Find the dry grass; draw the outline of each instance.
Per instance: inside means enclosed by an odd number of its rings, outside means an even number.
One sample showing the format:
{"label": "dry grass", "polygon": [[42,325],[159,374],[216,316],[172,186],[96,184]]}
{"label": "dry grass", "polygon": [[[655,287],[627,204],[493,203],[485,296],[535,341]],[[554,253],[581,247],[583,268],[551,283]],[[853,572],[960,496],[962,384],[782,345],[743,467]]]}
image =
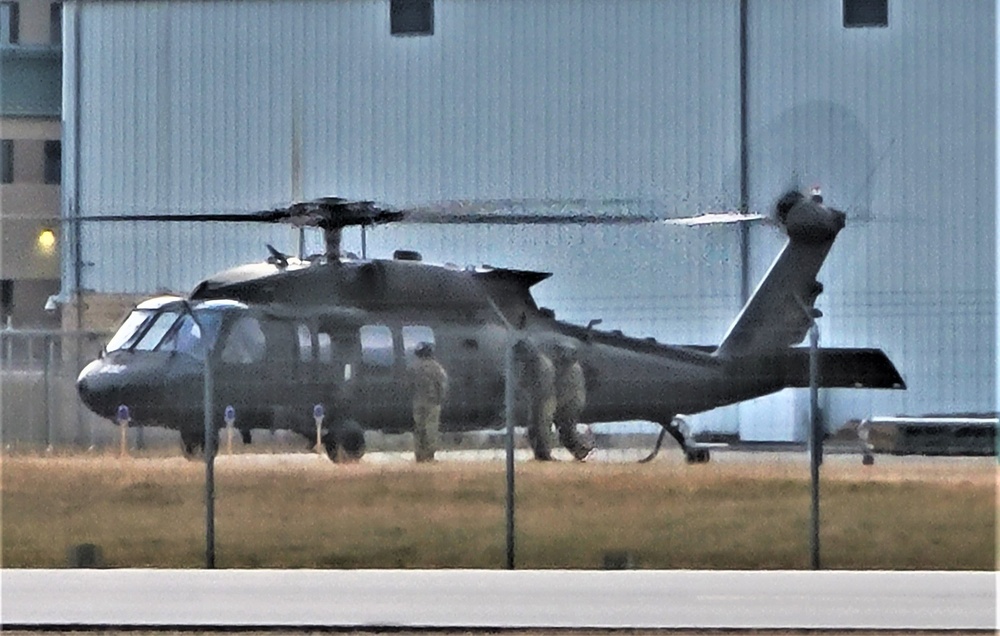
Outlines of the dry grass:
{"label": "dry grass", "polygon": [[[502,463],[373,464],[335,465],[317,458],[275,456],[267,461],[247,456],[220,459],[216,465],[217,564],[221,567],[405,567],[499,568],[504,564],[504,469]],[[628,552],[641,568],[808,568],[809,480],[803,463],[780,460],[766,463],[728,459],[694,467],[672,460],[645,465],[596,463],[517,464],[517,563],[522,568],[599,568],[606,552]],[[118,567],[201,567],[204,557],[203,465],[176,458],[118,460],[110,457],[7,457],[2,460],[2,558],[4,567],[62,567],[69,546],[90,541],[101,546],[107,565]],[[996,564],[996,462],[990,458],[908,461],[880,458],[875,467],[862,468],[856,456],[849,461],[830,457],[822,471],[822,539],[824,567],[836,568],[891,569],[994,569]]]}

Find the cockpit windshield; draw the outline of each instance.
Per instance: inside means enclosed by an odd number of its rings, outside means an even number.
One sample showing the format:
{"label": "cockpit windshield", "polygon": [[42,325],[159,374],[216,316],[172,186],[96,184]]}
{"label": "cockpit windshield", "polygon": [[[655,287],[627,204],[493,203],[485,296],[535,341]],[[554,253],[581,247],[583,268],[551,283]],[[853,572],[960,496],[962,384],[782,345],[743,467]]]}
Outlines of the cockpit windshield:
{"label": "cockpit windshield", "polygon": [[152,315],[155,311],[151,310],[136,309],[132,311],[106,345],[105,350],[110,352],[129,347],[140,333],[141,328]]}
{"label": "cockpit windshield", "polygon": [[134,346],[133,349],[139,351],[149,351],[154,350],[161,341],[167,332],[174,324],[180,316],[180,311],[162,311],[155,316],[143,335]]}
{"label": "cockpit windshield", "polygon": [[108,343],[105,349],[108,353],[121,349],[131,349],[137,351],[172,351],[190,354],[200,359],[204,358],[206,350],[210,350],[214,343],[222,320],[222,312],[215,308],[195,309],[196,321],[191,312],[181,308],[169,309],[136,309],[131,313]]}

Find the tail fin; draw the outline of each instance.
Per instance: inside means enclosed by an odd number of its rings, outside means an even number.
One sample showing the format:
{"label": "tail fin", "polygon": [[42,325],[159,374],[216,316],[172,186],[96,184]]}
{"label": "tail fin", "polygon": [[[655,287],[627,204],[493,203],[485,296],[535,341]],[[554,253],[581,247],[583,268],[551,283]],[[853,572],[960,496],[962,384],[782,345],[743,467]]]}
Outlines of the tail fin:
{"label": "tail fin", "polygon": [[798,195],[783,209],[780,202],[778,217],[784,224],[789,236],[789,240],[727,333],[717,350],[718,356],[737,357],[753,354],[762,354],[787,348],[802,341],[808,331],[812,318],[820,315],[813,305],[823,288],[815,278],[844,222],[844,213],[829,208]]}

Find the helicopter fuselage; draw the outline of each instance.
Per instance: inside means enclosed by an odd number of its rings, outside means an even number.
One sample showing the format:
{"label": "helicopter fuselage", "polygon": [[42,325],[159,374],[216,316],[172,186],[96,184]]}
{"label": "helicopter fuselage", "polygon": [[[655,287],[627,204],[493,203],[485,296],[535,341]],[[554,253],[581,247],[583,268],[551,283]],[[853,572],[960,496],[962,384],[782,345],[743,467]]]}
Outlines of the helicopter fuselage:
{"label": "helicopter fuselage", "polygon": [[[449,377],[449,390],[442,408],[442,431],[463,431],[502,427],[508,354],[516,341],[526,341],[537,352],[571,349],[582,366],[587,394],[581,423],[645,420],[667,425],[679,414],[692,414],[809,383],[808,351],[796,348],[819,313],[814,304],[823,287],[815,278],[845,220],[843,213],[795,195],[782,210],[790,238],[718,347],[670,345],[557,321],[551,311],[537,307],[529,288],[548,277],[547,273],[486,267],[473,269],[424,264],[414,252],[399,252],[393,260],[298,260],[277,253],[269,262],[241,266],[202,281],[187,298],[161,297],[137,305],[97,359],[81,372],[77,386],[82,399],[93,412],[114,419],[120,405],[128,405],[132,424],[157,424],[179,430],[190,440],[202,428],[206,375],[210,381],[215,423],[221,429],[226,406],[234,407],[238,429],[290,429],[309,436],[315,434],[314,407],[322,404],[327,429],[348,426],[394,433],[413,429],[409,368],[419,344],[430,343]],[[823,349],[817,353],[821,387],[904,388],[904,381],[884,353],[876,349]]]}
{"label": "helicopter fuselage", "polygon": [[[151,423],[181,430],[202,427],[205,362],[204,347],[174,346],[191,315],[212,316],[217,331],[208,352],[215,409],[221,414],[227,405],[235,407],[239,428],[286,428],[307,434],[315,429],[313,406],[323,404],[327,418],[357,421],[363,428],[402,433],[413,426],[408,372],[417,344],[434,343],[436,356],[448,372],[450,389],[442,410],[442,430],[462,431],[501,427],[504,422],[504,379],[506,352],[515,337],[529,340],[543,352],[564,344],[574,348],[583,367],[587,386],[587,404],[580,421],[593,422],[629,420],[669,421],[677,413],[694,413],[780,388],[782,378],[757,375],[751,383],[735,383],[725,364],[704,348],[670,346],[559,322],[537,309],[525,315],[522,329],[514,329],[497,318],[442,317],[440,312],[387,313],[329,307],[294,317],[278,315],[235,302],[212,309],[178,300],[159,307],[146,318],[145,333],[134,334],[132,345],[109,351],[82,371],[78,386],[83,400],[95,413],[114,419],[120,404],[128,406],[133,424]],[[154,332],[159,316],[167,316],[176,323]]]}

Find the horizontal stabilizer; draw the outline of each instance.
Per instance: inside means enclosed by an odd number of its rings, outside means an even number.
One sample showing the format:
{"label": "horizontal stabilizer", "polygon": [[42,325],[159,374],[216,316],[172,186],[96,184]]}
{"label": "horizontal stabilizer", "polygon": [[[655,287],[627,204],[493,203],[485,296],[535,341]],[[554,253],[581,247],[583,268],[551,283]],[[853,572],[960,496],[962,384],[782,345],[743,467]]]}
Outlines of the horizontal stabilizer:
{"label": "horizontal stabilizer", "polygon": [[[819,353],[819,386],[825,388],[905,389],[905,382],[893,364],[882,350],[876,349],[834,348],[820,348]],[[736,364],[748,371],[754,368],[782,373],[785,387],[806,387],[810,386],[809,367],[809,347],[799,347],[772,354],[742,357]]]}

